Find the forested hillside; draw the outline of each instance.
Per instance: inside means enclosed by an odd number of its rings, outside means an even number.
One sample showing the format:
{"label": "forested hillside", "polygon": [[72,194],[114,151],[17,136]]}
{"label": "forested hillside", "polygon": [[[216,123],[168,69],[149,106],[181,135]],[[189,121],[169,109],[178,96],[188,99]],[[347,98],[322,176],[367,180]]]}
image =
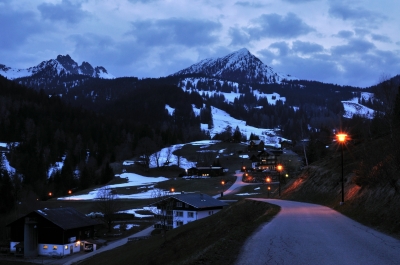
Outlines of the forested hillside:
{"label": "forested hillside", "polygon": [[[16,200],[20,200],[29,195],[33,198],[48,199],[48,192],[53,191],[52,196],[64,195],[71,189],[75,190],[88,188],[93,185],[107,183],[114,175],[109,163],[139,155],[148,155],[167,144],[204,138],[199,128],[199,118],[195,118],[191,106],[186,98],[190,95],[175,87],[161,87],[151,82],[145,84],[131,91],[129,96],[104,107],[103,111],[95,112],[81,106],[73,106],[56,96],[49,97],[43,90],[37,91],[17,84],[0,76],[0,142],[10,143],[6,157],[17,173],[11,176],[5,169],[3,160],[1,166],[0,201],[2,205],[0,211],[6,212],[14,206]],[[174,116],[169,116],[165,109],[166,102],[176,109]],[[58,162],[64,162],[61,170],[52,170]]]}

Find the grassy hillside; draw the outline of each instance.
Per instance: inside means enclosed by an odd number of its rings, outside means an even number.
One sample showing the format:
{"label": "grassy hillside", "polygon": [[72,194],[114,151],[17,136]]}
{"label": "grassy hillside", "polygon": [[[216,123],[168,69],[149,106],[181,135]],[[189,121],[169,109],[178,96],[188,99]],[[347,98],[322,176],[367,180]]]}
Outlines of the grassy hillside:
{"label": "grassy hillside", "polygon": [[399,165],[396,160],[398,150],[396,147],[397,139],[388,137],[353,145],[349,143],[344,152],[344,187],[345,201],[344,205],[340,205],[341,197],[341,153],[338,147],[333,147],[329,154],[326,158],[316,162],[305,168],[300,175],[286,186],[282,197],[285,199],[309,202],[328,206],[352,218],[357,221],[396,237],[400,238],[400,177],[397,170]]}
{"label": "grassy hillside", "polygon": [[95,264],[99,265],[124,264],[133,264],[133,260],[141,264],[225,264],[231,264],[235,261],[246,238],[262,224],[268,221],[279,212],[280,207],[261,202],[246,200],[242,200],[207,218],[196,221],[167,232],[166,239],[160,235],[156,235],[145,241],[141,241],[129,243],[119,248],[99,254],[91,258],[80,263],[84,265]]}

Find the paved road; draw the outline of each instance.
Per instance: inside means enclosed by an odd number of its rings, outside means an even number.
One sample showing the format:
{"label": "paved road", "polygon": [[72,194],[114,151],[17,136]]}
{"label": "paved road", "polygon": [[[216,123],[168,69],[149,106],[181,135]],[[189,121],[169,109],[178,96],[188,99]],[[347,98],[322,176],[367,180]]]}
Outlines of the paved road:
{"label": "paved road", "polygon": [[290,201],[267,199],[255,199],[262,201],[266,201],[281,206],[281,212],[270,222],[264,225],[248,239],[242,249],[236,264],[241,265],[249,264],[253,265],[262,264],[305,264],[309,265],[316,264],[336,264],[344,265],[348,264],[381,265],[400,264],[400,241],[364,226],[327,207],[311,204]]}
{"label": "paved road", "polygon": [[[226,190],[225,190],[223,194],[226,195],[233,193],[235,193],[238,191],[234,191],[237,189],[244,186],[251,185],[258,185],[261,183],[251,183],[243,182],[242,180],[243,172],[239,171],[241,170],[236,170],[235,174],[233,175],[237,177],[235,182]],[[218,195],[213,196],[213,198],[219,198],[220,196],[220,194],[216,194]]]}

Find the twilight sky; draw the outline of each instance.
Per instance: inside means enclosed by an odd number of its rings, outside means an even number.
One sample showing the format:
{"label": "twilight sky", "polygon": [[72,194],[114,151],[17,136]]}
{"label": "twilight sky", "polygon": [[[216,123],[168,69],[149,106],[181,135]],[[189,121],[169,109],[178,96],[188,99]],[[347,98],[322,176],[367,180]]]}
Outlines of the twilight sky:
{"label": "twilight sky", "polygon": [[367,87],[378,83],[384,75],[391,77],[400,73],[400,2],[393,0],[266,0],[259,1],[221,0],[19,0],[0,0],[0,64],[15,68],[27,68],[36,65],[45,60],[55,59],[57,55],[69,55],[80,65],[84,60],[95,66],[103,66],[114,76],[156,77],[167,76],[206,58],[223,56],[242,48],[246,48],[275,71],[304,79],[344,85]]}

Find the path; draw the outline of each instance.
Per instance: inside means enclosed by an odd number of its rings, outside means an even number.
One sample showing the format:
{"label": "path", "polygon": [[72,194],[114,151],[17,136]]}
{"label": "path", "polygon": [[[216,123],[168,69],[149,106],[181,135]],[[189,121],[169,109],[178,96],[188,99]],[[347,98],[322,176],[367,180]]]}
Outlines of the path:
{"label": "path", "polygon": [[[258,185],[261,183],[251,183],[243,182],[242,180],[243,172],[239,171],[241,170],[236,170],[234,176],[236,176],[236,180],[228,189],[224,191],[223,195],[227,195],[235,192],[235,190],[244,186],[251,185]],[[213,198],[220,198],[220,194],[216,194],[218,195],[213,196]]]}
{"label": "path", "polygon": [[362,225],[339,213],[327,207],[313,204],[271,199],[254,199],[279,205],[281,210],[276,217],[264,225],[248,239],[242,249],[236,265],[277,264],[305,264],[309,265],[316,264],[361,264],[365,265],[374,264],[400,264],[400,241]]}
{"label": "path", "polygon": [[110,250],[123,245],[127,243],[128,238],[134,237],[149,236],[154,229],[153,226],[151,226],[133,235],[114,241],[110,243],[106,246],[104,246],[97,250],[92,252],[84,253],[86,254],[78,253],[78,254],[63,258],[60,262],[61,263],[51,263],[53,264],[57,264],[70,265],[74,263],[88,258],[99,253]]}

